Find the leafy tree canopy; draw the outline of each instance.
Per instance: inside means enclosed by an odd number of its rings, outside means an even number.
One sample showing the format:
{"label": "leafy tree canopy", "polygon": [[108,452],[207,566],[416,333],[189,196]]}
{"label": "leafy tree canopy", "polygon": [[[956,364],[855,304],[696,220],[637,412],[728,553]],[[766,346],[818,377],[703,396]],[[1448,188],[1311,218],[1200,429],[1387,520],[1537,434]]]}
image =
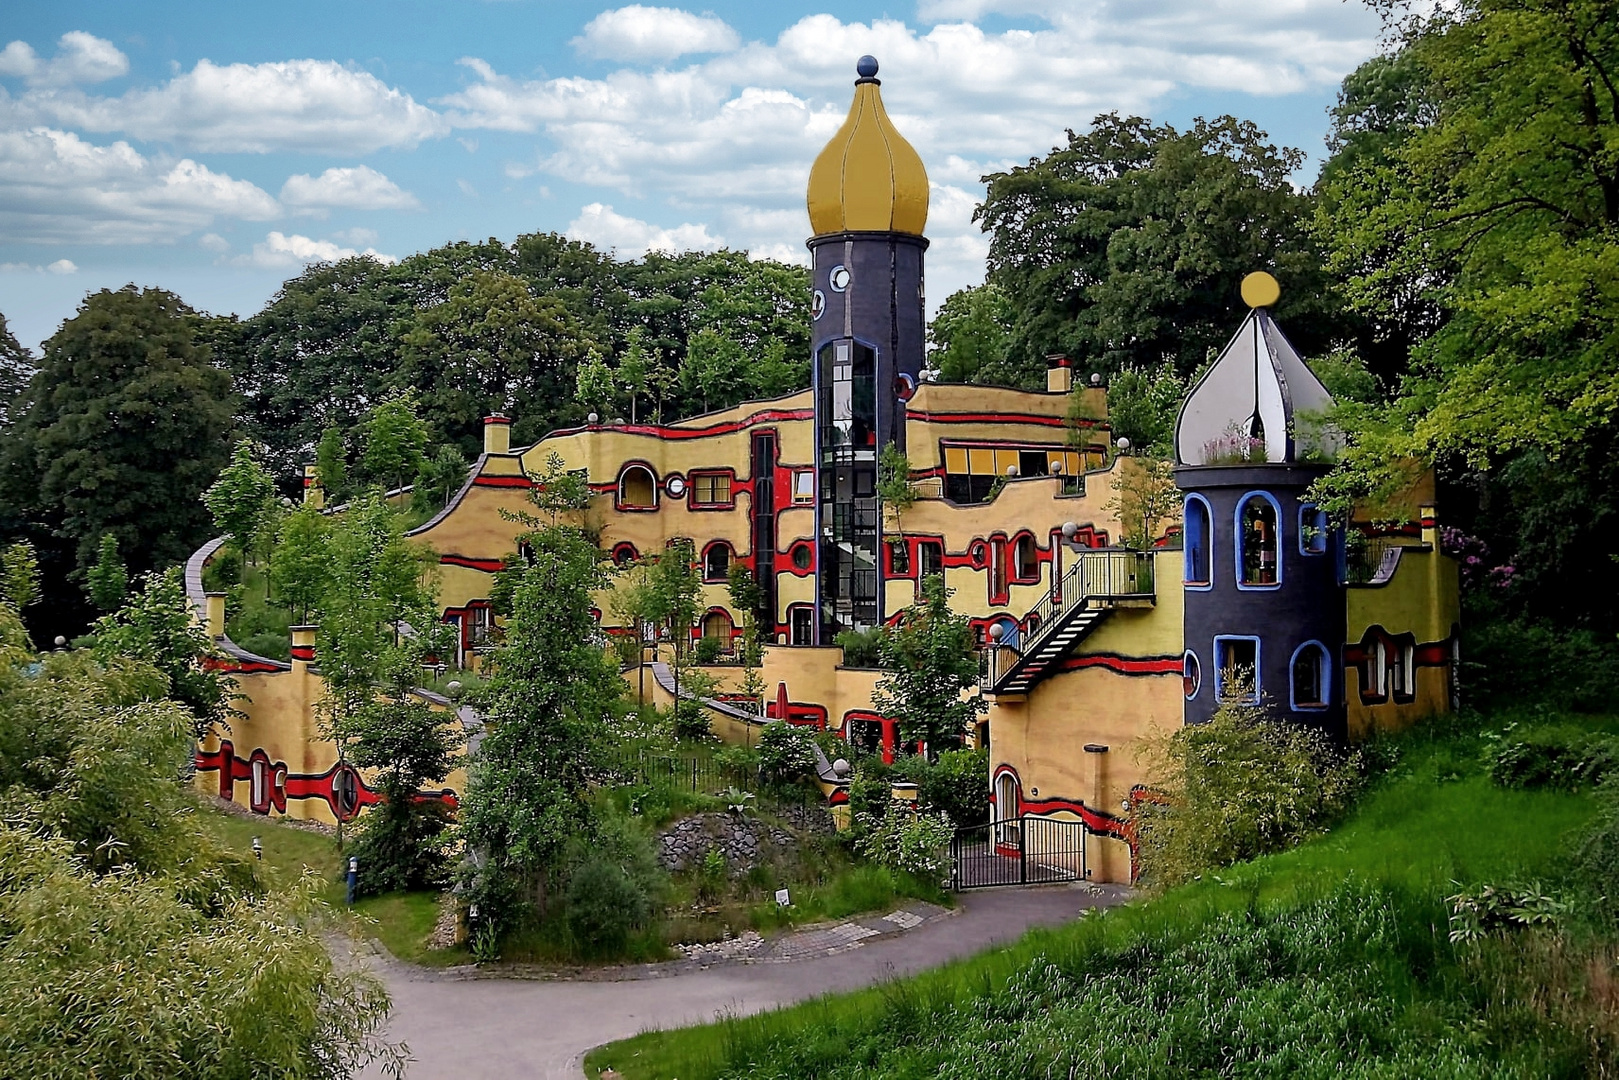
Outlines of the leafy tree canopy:
{"label": "leafy tree canopy", "polygon": [[1240,279],[1253,270],[1270,269],[1285,285],[1277,313],[1297,346],[1314,353],[1330,338],[1339,322],[1310,231],[1310,200],[1288,181],[1304,159],[1298,150],[1276,148],[1254,124],[1229,117],[1198,121],[1185,133],[1144,119],[1105,113],[1084,134],[1070,133],[1068,143],[1022,167],[989,175],[986,199],[974,216],[990,235],[989,280],[1005,294],[1011,316],[1007,369],[1022,387],[1040,388],[1047,354],[1064,351],[1084,369],[1112,372],[1131,364],[1153,369],[1169,357],[1180,375],[1189,374],[1225,342],[1246,311],[1239,294]]}
{"label": "leafy tree canopy", "polygon": [[873,692],[873,705],[884,715],[897,719],[905,742],[926,741],[930,759],[945,750],[958,748],[977,714],[988,707],[980,696],[963,696],[962,691],[976,685],[979,674],[974,635],[969,619],[950,610],[950,594],[942,575],[930,575],[923,583],[923,599],[905,612],[897,628],[878,637],[878,650],[885,673]]}
{"label": "leafy tree canopy", "polygon": [[928,360],[945,382],[963,382],[996,385],[1016,385],[1023,381],[1021,374],[1009,368],[1007,362],[1012,343],[1011,308],[1002,289],[992,282],[958,291],[946,298],[928,328],[929,341],[933,348]]}

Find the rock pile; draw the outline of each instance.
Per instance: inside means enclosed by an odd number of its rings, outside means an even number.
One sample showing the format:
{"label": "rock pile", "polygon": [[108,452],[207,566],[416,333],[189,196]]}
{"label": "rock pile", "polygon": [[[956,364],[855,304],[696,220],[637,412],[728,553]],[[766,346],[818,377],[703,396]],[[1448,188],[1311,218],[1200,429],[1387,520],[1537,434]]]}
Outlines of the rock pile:
{"label": "rock pile", "polygon": [[717,851],[724,860],[729,876],[739,877],[770,859],[777,852],[790,849],[796,843],[791,833],[753,818],[725,811],[698,815],[681,820],[659,835],[656,840],[658,861],[665,869],[676,872],[699,866],[711,851]]}

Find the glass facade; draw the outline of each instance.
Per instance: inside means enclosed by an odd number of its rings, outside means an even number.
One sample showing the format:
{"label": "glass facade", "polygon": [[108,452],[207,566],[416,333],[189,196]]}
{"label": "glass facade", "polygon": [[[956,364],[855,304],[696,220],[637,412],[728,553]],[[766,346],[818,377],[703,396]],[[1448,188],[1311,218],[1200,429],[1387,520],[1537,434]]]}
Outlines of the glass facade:
{"label": "glass facade", "polygon": [[817,410],[820,481],[820,599],[824,634],[878,625],[880,616],[878,600],[880,522],[876,489],[877,466],[876,351],[860,342],[842,338],[824,344],[817,354]]}

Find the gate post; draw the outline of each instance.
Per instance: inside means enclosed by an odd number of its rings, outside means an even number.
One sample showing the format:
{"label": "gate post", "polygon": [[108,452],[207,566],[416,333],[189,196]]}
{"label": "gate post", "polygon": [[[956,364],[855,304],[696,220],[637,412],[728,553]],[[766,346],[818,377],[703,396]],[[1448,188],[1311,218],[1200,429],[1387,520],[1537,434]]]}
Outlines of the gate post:
{"label": "gate post", "polygon": [[1029,815],[1023,814],[1018,817],[1018,827],[1017,834],[1019,853],[1020,875],[1020,885],[1027,885],[1027,838],[1026,831],[1030,824]]}

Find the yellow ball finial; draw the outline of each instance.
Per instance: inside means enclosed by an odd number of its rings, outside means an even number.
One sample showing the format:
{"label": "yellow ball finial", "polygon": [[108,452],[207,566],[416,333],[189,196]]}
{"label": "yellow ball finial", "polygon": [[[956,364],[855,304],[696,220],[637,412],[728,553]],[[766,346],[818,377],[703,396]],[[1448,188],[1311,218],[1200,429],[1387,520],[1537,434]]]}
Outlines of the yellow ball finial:
{"label": "yellow ball finial", "polygon": [[1280,286],[1276,279],[1268,272],[1260,271],[1246,275],[1241,284],[1241,297],[1250,308],[1272,307],[1280,297]]}

